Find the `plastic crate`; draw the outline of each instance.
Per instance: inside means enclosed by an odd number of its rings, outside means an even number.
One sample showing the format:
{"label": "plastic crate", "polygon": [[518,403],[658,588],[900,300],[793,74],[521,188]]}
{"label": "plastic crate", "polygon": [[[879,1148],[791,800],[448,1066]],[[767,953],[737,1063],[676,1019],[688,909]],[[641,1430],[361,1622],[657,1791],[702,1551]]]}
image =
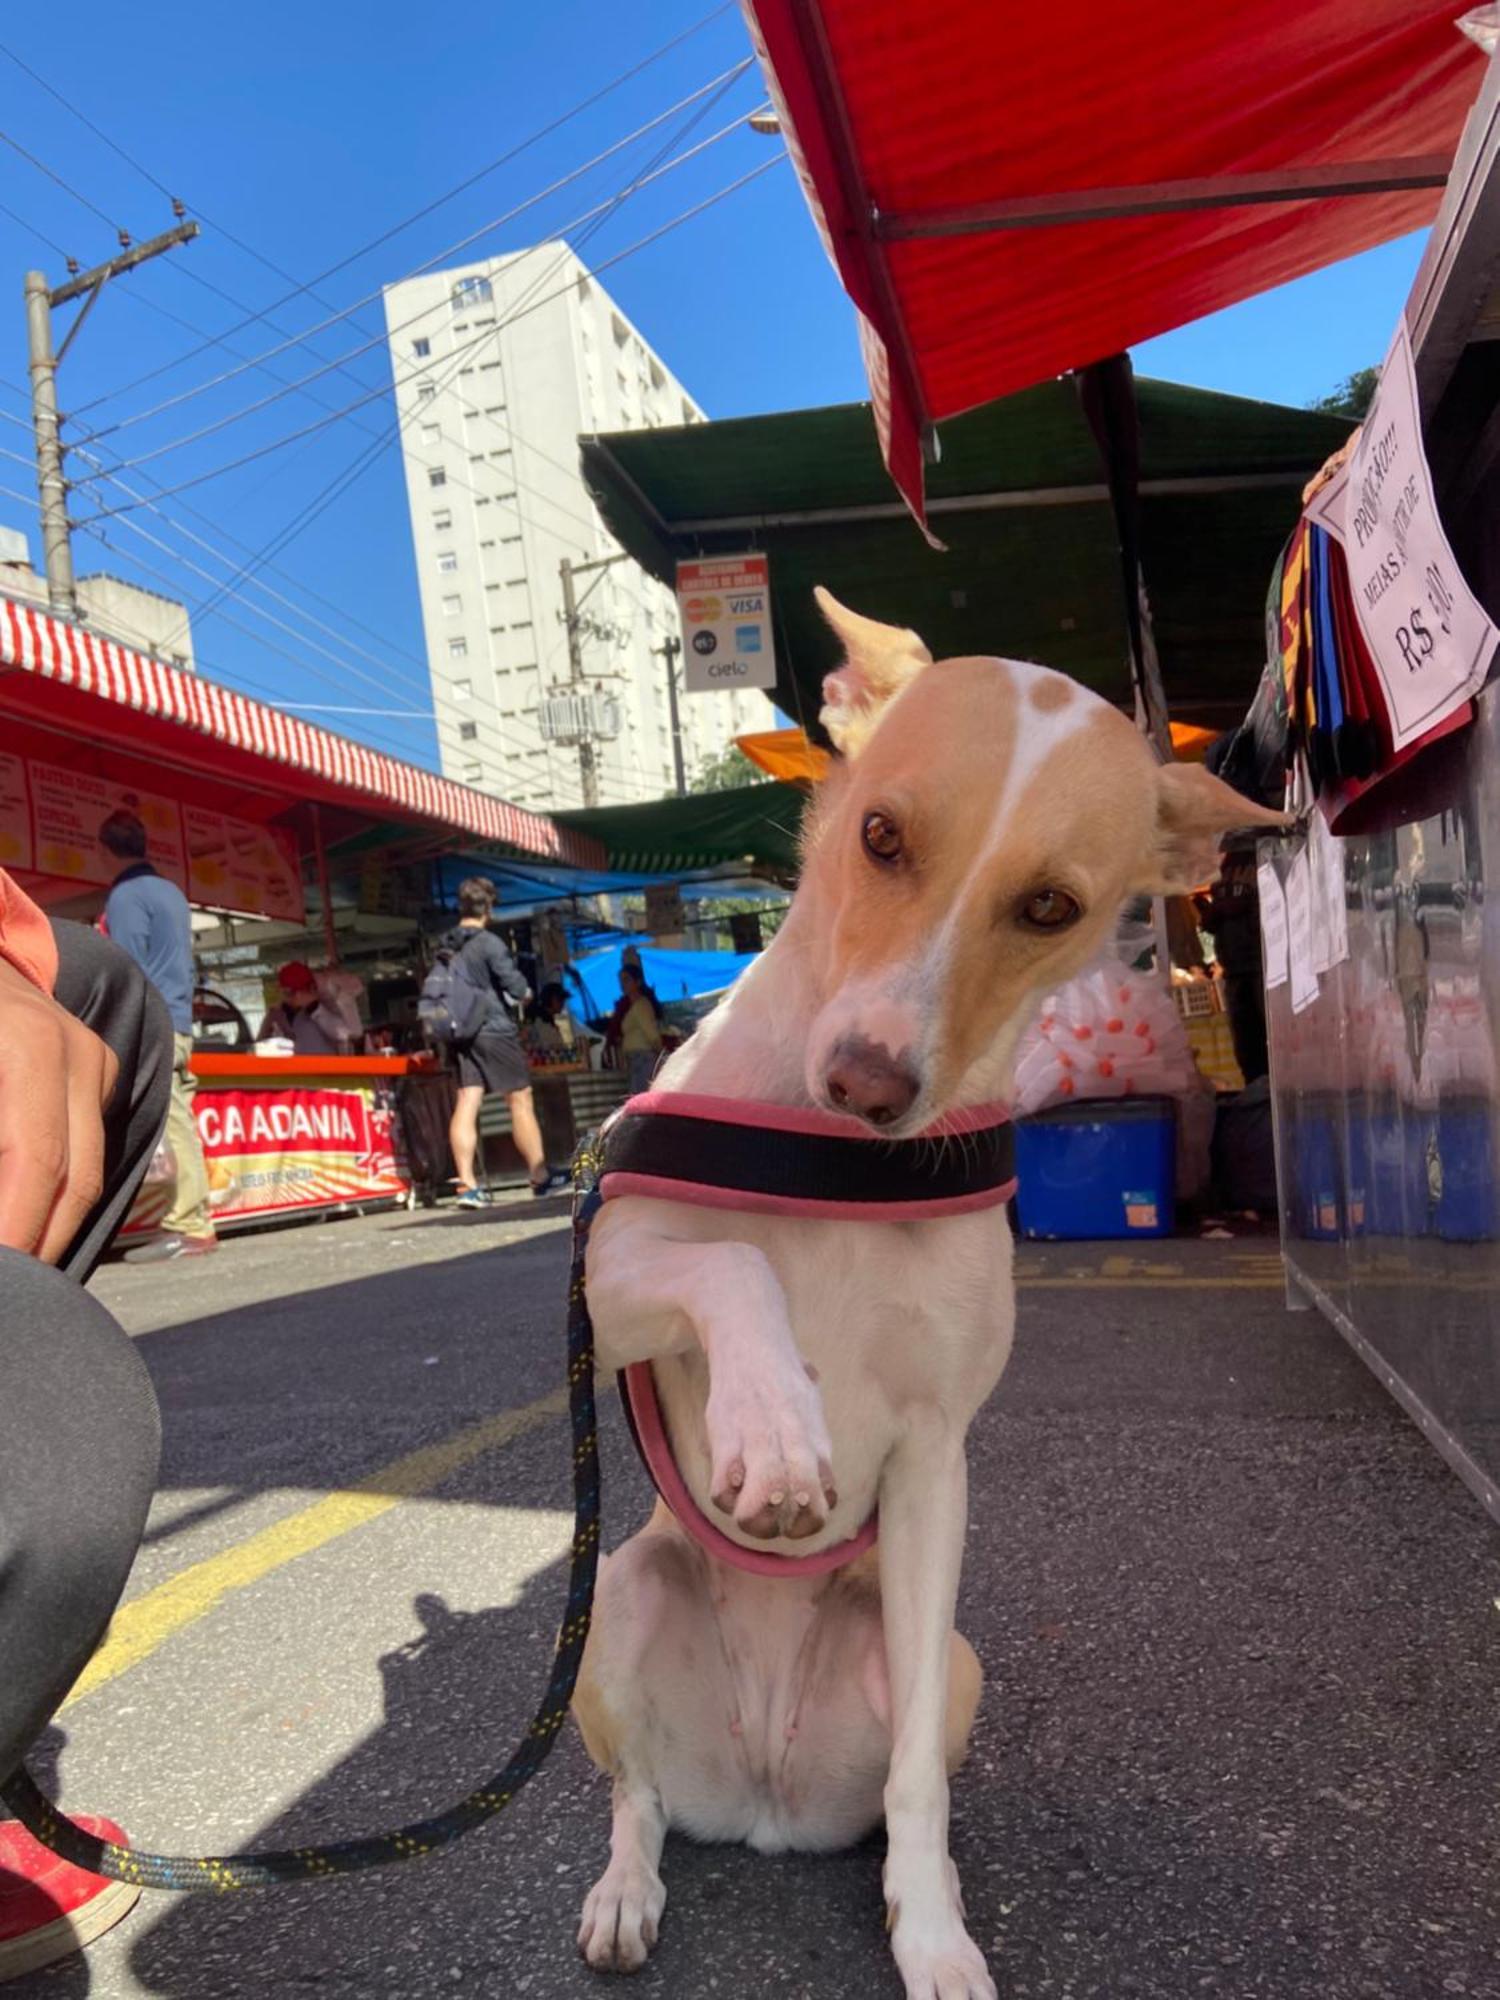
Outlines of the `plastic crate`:
{"label": "plastic crate", "polygon": [[1207,1018],[1223,1012],[1222,990],[1216,979],[1196,980],[1173,982],[1171,989],[1173,998],[1183,1022]]}
{"label": "plastic crate", "polygon": [[1174,1101],[1160,1096],[1071,1103],[1019,1121],[1016,1128],[1017,1218],[1022,1235],[1031,1239],[1064,1240],[1152,1238],[1170,1235],[1175,1227],[1176,1117]]}

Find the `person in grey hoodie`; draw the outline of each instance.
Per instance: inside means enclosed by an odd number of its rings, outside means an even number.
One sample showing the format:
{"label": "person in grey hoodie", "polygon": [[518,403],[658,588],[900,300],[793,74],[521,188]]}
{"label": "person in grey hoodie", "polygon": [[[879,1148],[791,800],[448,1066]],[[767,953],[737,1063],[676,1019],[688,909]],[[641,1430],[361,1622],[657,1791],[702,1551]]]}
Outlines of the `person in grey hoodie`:
{"label": "person in grey hoodie", "polygon": [[488,1195],[476,1182],[479,1114],[485,1095],[503,1094],[507,1100],[515,1143],[526,1165],[533,1193],[541,1197],[568,1185],[568,1173],[549,1168],[535,1108],[528,1067],[515,1020],[505,1003],[508,998],[522,1008],[532,994],[504,943],[488,928],[495,898],[494,885],[485,877],[470,877],[458,886],[459,925],[441,941],[462,967],[462,976],[486,993],[488,1003],[477,1034],[455,1047],[458,1092],[448,1131],[459,1189],[459,1207],[487,1207]]}

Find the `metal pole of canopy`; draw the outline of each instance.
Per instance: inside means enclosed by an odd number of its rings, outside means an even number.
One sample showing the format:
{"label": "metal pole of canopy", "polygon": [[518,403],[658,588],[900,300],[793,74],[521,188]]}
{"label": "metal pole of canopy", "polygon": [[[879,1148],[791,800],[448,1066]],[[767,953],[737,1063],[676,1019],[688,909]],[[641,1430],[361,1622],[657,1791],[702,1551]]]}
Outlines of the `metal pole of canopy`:
{"label": "metal pole of canopy", "polygon": [[336,966],[339,962],[338,944],[334,919],[325,839],[320,807],[316,802],[311,802],[310,809],[316,869],[324,931],[325,952],[329,966]]}
{"label": "metal pole of canopy", "polygon": [[[1174,760],[1169,715],[1141,558],[1139,418],[1130,356],[1120,354],[1081,370],[1074,377],[1081,405],[1101,455],[1117,531],[1124,609],[1137,723],[1163,763]],[[1186,899],[1153,898],[1153,926],[1156,932],[1158,967],[1164,983],[1169,983],[1171,963],[1202,964],[1195,925]]]}

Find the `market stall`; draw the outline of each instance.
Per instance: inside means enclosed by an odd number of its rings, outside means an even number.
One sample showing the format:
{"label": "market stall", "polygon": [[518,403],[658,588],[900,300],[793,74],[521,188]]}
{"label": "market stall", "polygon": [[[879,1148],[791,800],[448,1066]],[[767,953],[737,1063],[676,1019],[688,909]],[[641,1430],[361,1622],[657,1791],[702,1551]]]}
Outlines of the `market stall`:
{"label": "market stall", "polygon": [[[397,1116],[397,1082],[426,1066],[408,1057],[273,1058],[199,1051],[190,1063],[198,1086],[193,1109],[208,1171],[215,1227],[285,1218],[318,1210],[347,1209],[407,1201],[414,1183]],[[148,1181],[120,1235],[127,1238],[153,1232],[167,1210],[170,1187],[164,1180]]]}
{"label": "market stall", "polygon": [[[231,996],[200,995],[197,1116],[220,1222],[230,1224],[406,1197],[414,1182],[430,1190],[445,1177],[443,1086],[430,1060],[415,1054],[412,1020],[427,928],[441,922],[433,859],[463,849],[562,871],[599,868],[604,850],[590,837],[335,735],[31,607],[0,597],[0,864],[53,913],[93,922],[119,865],[99,845],[99,826],[122,806],[144,821],[152,865],[182,888],[194,910],[199,959]],[[368,1013],[350,1054],[292,1058],[248,1046],[286,960],[316,960],[315,979],[359,965]],[[148,1184],[132,1226],[148,1227],[166,1204],[159,1184]],[[401,1046],[360,1052],[362,1040]]]}
{"label": "market stall", "polygon": [[[1169,754],[1161,661],[1153,663],[1143,526],[1142,426],[1131,406],[1127,345],[1438,220],[1406,314],[1417,430],[1455,562],[1407,574],[1414,497],[1379,466],[1388,425],[1365,442],[1380,540],[1363,607],[1321,575],[1290,596],[1321,619],[1315,713],[1291,717],[1314,773],[1317,814],[1301,841],[1272,858],[1262,906],[1284,905],[1285,931],[1266,935],[1266,963],[1287,962],[1269,997],[1285,1248],[1294,1304],[1312,1300],[1335,1322],[1500,1519],[1500,1340],[1494,1072],[1500,968],[1489,861],[1500,813],[1500,741],[1487,628],[1500,605],[1500,399],[1493,339],[1500,317],[1500,92],[1494,9],[1423,0],[1273,0],[1255,9],[1177,5],[1156,11],[1149,35],[1129,8],[1090,18],[1088,77],[1076,63],[1078,21],[1064,13],[964,4],[921,10],[909,0],[747,0],[769,88],[816,225],[857,311],[880,444],[894,481],[919,523],[946,531],[931,505],[954,415],[1072,368],[1103,459],[1123,557],[1120,570],[1137,702],[1160,752]],[[1352,626],[1386,599],[1389,728],[1383,741],[1363,670],[1329,673],[1328,662],[1360,651]],[[1454,568],[1473,592],[1485,633],[1470,653],[1437,643],[1456,632]],[[1431,659],[1446,652],[1460,704],[1425,703]],[[1276,589],[1267,622],[1284,657],[1286,596]],[[1371,553],[1346,507],[1344,537]]]}
{"label": "market stall", "polygon": [[[1500,1520],[1500,936],[1500,704],[1490,684],[1500,613],[1500,565],[1494,528],[1500,501],[1500,403],[1490,335],[1500,301],[1500,69],[1494,61],[1348,475],[1371,555],[1349,529],[1349,490],[1334,479],[1310,496],[1272,590],[1285,608],[1272,659],[1286,700],[1281,730],[1260,697],[1245,730],[1247,777],[1290,760],[1293,790],[1310,808],[1306,835],[1262,851],[1261,887],[1284,1254],[1293,1304],[1314,1303],[1344,1334],[1494,1516]],[[1380,587],[1381,562],[1399,548],[1395,585]],[[1361,737],[1362,699],[1378,725]]]}

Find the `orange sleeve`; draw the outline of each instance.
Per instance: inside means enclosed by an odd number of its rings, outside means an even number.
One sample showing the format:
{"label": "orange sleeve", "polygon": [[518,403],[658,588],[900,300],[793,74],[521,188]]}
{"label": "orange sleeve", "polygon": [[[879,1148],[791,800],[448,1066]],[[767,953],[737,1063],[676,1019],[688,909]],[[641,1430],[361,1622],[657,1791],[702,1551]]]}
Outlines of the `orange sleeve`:
{"label": "orange sleeve", "polygon": [[58,962],[56,945],[50,925],[40,908],[27,897],[4,871],[0,869],[0,956],[28,979],[50,994],[55,982]]}

